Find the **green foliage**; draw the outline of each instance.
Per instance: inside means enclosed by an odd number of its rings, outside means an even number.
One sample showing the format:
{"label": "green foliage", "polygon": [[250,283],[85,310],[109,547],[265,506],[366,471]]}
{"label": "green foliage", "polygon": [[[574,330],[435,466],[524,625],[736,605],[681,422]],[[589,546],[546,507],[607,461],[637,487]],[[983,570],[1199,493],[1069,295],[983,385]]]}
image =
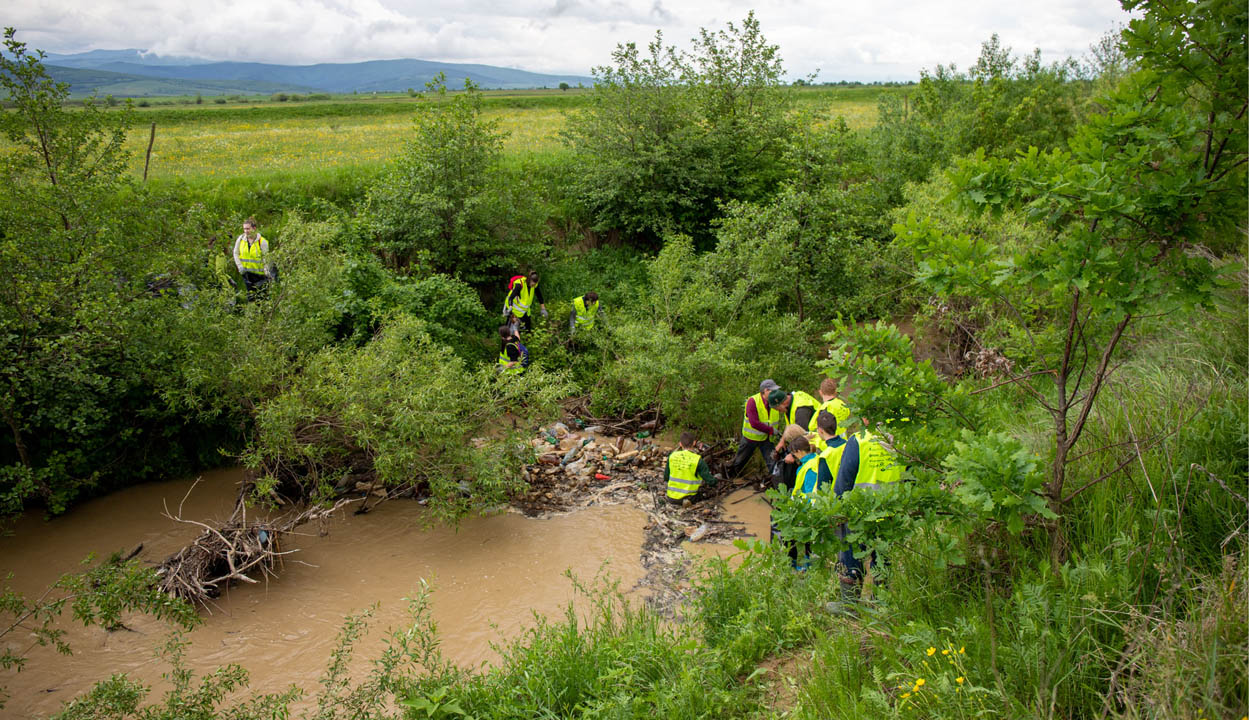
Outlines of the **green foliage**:
{"label": "green foliage", "polygon": [[417,264],[434,271],[456,275],[473,284],[482,284],[496,279],[510,269],[531,263],[543,250],[541,220],[526,201],[529,190],[526,178],[498,172],[503,136],[496,122],[482,118],[483,101],[475,86],[466,80],[465,91],[447,99],[441,76],[429,85],[438,97],[421,102],[414,124],[414,136],[393,168],[368,192],[360,222],[393,267],[404,271]]}
{"label": "green foliage", "polygon": [[387,271],[374,255],[354,255],[344,259],[345,287],[338,305],[353,336],[363,341],[373,334],[386,317],[401,313],[422,319],[432,340],[449,347],[466,359],[480,359],[482,355],[480,338],[491,334],[493,318],[486,310],[477,294],[460,280],[441,274],[415,277],[396,275]]}
{"label": "green foliage", "polygon": [[657,407],[671,424],[698,428],[707,435],[730,435],[740,427],[742,399],[755,390],[760,378],[771,377],[790,386],[809,379],[811,358],[801,325],[794,317],[771,317],[768,311],[771,287],[758,277],[722,273],[716,254],[697,255],[689,238],[671,238],[649,266],[649,285],[634,305],[613,316],[603,333],[614,361],[607,363],[593,397],[596,407],[606,411],[634,411]]}
{"label": "green foliage", "polygon": [[[116,555],[82,572],[62,575],[40,598],[32,600],[6,586],[0,596],[0,614],[4,619],[0,640],[10,637],[25,644],[32,638],[34,643],[19,653],[11,641],[0,654],[0,670],[19,672],[25,663],[25,653],[37,646],[54,648],[57,652],[68,655],[72,650],[64,639],[65,631],[56,624],[68,607],[75,621],[112,630],[122,627],[123,613],[140,612],[190,629],[199,619],[193,607],[164,593],[158,588],[156,575],[137,560],[125,561]],[[0,687],[0,709],[7,696]],[[84,566],[92,564],[93,558],[89,556],[83,562]]]}
{"label": "green foliage", "polygon": [[[563,617],[551,620],[540,618],[522,637],[500,649],[501,660],[483,673],[457,679],[436,674],[413,683],[412,700],[437,698],[444,709],[453,702],[465,717],[505,719],[542,717],[631,718],[662,717],[702,718],[746,717],[758,707],[751,702],[752,682],[737,683],[717,650],[701,647],[689,629],[664,622],[655,612],[628,604],[615,586],[606,582],[589,589],[575,582],[579,597],[590,605],[582,613],[569,606]],[[409,718],[425,717],[413,708]]]}
{"label": "green foliage", "polygon": [[1003,47],[996,34],[983,44],[977,62],[964,73],[952,66],[937,66],[932,72],[922,71],[921,81],[912,92],[880,96],[880,124],[872,131],[882,173],[891,177],[890,185],[900,190],[903,182],[921,181],[952,159],[983,147],[989,156],[1009,157],[1032,146],[1048,149],[1061,147],[1081,116],[1080,111],[1083,84],[1073,81],[1079,70],[1073,60],[1043,66],[1038,50],[1021,58],[1012,57],[1010,48]]}
{"label": "green foliage", "polygon": [[[442,517],[455,518],[472,508],[500,503],[520,483],[518,469],[528,449],[510,439],[499,424],[507,410],[522,416],[549,411],[567,390],[561,378],[534,370],[519,377],[497,375],[489,364],[472,369],[445,347],[432,340],[421,321],[402,314],[385,323],[376,336],[362,348],[332,347],[313,354],[290,386],[260,407],[256,419],[256,435],[243,460],[260,471],[265,480],[297,483],[303,495],[327,496],[358,473],[391,488],[415,483],[427,488],[432,498],[429,507]],[[493,438],[476,444],[469,441],[477,434]]]}
{"label": "green foliage", "polygon": [[715,560],[700,567],[696,583],[699,590],[688,613],[701,629],[703,641],[707,647],[725,654],[722,662],[736,675],[749,673],[762,661],[808,643],[821,632],[823,622],[811,613],[812,606],[821,603],[831,577],[826,568],[814,567],[802,582],[795,576],[788,558],[778,544],[769,548],[757,547],[742,558],[742,564],[733,569],[723,560]]}
{"label": "green foliage", "polygon": [[613,65],[595,68],[596,83],[585,110],[570,116],[564,139],[576,153],[579,171],[573,179],[576,194],[589,210],[595,230],[617,230],[652,241],[667,233],[684,233],[699,239],[707,238],[718,200],[764,198],[784,172],[782,157],[796,124],[789,112],[793,95],[785,83],[778,48],[767,43],[752,12],[740,26],[730,23],[717,32],[702,30],[687,53],[665,45],[659,32],[643,52],[633,43],[619,45],[612,55]]}
{"label": "green foliage", "polygon": [[232,663],[218,668],[194,685],[195,677],[183,658],[190,643],[175,631],[158,654],[158,659],[168,663],[169,669],[163,676],[172,686],[165,694],[161,704],[140,707],[149,689],[123,675],[116,675],[95,685],[89,692],[73,700],[54,716],[58,720],[89,720],[103,717],[119,719],[132,718],[147,720],[250,720],[254,718],[275,718],[287,716],[288,706],[303,694],[293,686],[283,693],[251,695],[240,701],[228,702],[248,685],[248,673],[242,666]]}
{"label": "green foliage", "polygon": [[[901,240],[914,248],[920,265],[920,278],[944,296],[956,292],[1009,308],[1029,334],[1034,346],[1016,370],[1023,376],[1050,374],[1054,379],[1054,396],[1047,399],[1034,389],[1033,394],[1053,417],[1055,454],[1047,493],[1056,508],[1073,497],[1063,495],[1069,453],[1080,439],[1127,327],[1140,315],[1211,304],[1218,280],[1209,254],[1189,250],[1208,240],[1218,245],[1246,210],[1246,119],[1243,110],[1246,63],[1244,11],[1230,3],[1188,7],[1183,21],[1146,2],[1147,18],[1126,30],[1126,50],[1141,63],[1141,70],[1126,80],[1106,102],[1107,112],[1087,119],[1069,140],[1070,151],[1040,152],[1036,147],[1012,160],[991,157],[981,150],[951,171],[955,202],[967,211],[999,214],[1016,209],[1049,230],[1045,241],[1016,246],[943,231],[913,215],[895,227]],[[1194,70],[1185,63],[1198,53],[1211,56]],[[1243,89],[1241,100],[1218,94],[1235,86]],[[1182,32],[1160,31],[1161,24],[1188,28]]]}
{"label": "green foliage", "polygon": [[145,379],[139,370],[145,362],[132,346],[124,318],[145,297],[144,279],[172,268],[172,259],[184,253],[196,223],[195,214],[166,204],[167,198],[136,187],[125,178],[126,157],[121,148],[131,111],[108,111],[89,100],[77,111],[63,108],[67,88],[50,80],[38,58],[13,39],[13,29],[6,31],[6,52],[0,59],[0,84],[13,106],[0,112],[0,125],[12,149],[0,158],[0,177],[7,189],[0,211],[0,259],[10,280],[0,290],[0,413],[8,435],[0,451],[0,511],[9,514],[36,500],[55,513],[102,477],[99,468],[114,463],[119,475],[144,475],[148,470],[128,465],[145,429],[123,419],[145,407]]}
{"label": "green foliage", "polygon": [[1001,433],[978,436],[964,430],[963,441],[954,443],[954,452],[942,462],[949,482],[957,483],[954,493],[959,502],[971,510],[1002,524],[1013,534],[1022,533],[1027,519],[1034,516],[1057,518],[1047,505],[1043,494],[1044,478],[1038,457],[1029,451],[1017,440]]}

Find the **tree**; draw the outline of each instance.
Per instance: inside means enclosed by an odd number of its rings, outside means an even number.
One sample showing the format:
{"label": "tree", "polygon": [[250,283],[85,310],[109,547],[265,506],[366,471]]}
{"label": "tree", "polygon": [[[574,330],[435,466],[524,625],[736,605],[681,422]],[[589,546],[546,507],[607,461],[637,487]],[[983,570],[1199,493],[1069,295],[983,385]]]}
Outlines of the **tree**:
{"label": "tree", "polygon": [[922,72],[920,84],[905,95],[890,93],[880,96],[880,124],[871,132],[879,147],[878,174],[891,178],[890,184],[898,194],[905,182],[925,181],[933,169],[945,166],[950,160],[981,148],[994,157],[1008,157],[1033,145],[1046,150],[1062,146],[1079,118],[1079,99],[1083,86],[1073,81],[1078,69],[1073,60],[1043,66],[1039,50],[1020,58],[1013,57],[1011,48],[1003,46],[996,34],[983,43],[977,61],[966,71],[959,71],[953,64]]}
{"label": "tree", "polygon": [[945,231],[914,214],[895,228],[899,238],[915,249],[921,279],[941,296],[965,295],[991,302],[1016,321],[1023,339],[1012,381],[1051,415],[1053,456],[1044,493],[1056,514],[1082,492],[1112,475],[1103,475],[1076,489],[1066,487],[1067,472],[1105,382],[1115,370],[1127,330],[1142,316],[1209,304],[1218,283],[1210,249],[1243,249],[1247,190],[1246,7],[1231,0],[1180,6],[1152,0],[1123,0],[1125,10],[1143,12],[1122,34],[1127,53],[1141,68],[1101,103],[1107,109],[1080,126],[1065,150],[1040,151],[1034,147],[1018,158],[995,158],[982,151],[958,163],[950,174],[957,206],[971,213],[1020,213],[1045,232],[1041,241],[1022,243]]}
{"label": "tree", "polygon": [[151,260],[150,231],[141,226],[139,205],[119,205],[117,198],[127,186],[123,145],[131,111],[107,112],[89,98],[76,112],[64,109],[69,87],[48,77],[41,63],[43,52],[29,53],[10,27],[5,32],[5,53],[0,55],[0,84],[12,108],[0,111],[0,127],[13,150],[0,156],[0,177],[6,197],[0,205],[0,260],[8,280],[0,286],[0,412],[11,439],[0,452],[0,502],[7,512],[18,508],[33,494],[55,511],[93,477],[92,460],[85,448],[118,439],[108,400],[126,392],[129,379],[120,372],[123,341],[118,319],[120,305],[140,292],[142,276]]}
{"label": "tree", "polygon": [[466,78],[464,92],[448,97],[442,74],[428,85],[434,97],[422,99],[414,123],[413,135],[396,164],[370,189],[362,212],[362,225],[392,267],[410,273],[419,262],[427,269],[456,275],[472,283],[486,283],[514,268],[533,261],[541,249],[542,228],[532,203],[523,200],[529,186],[526,178],[504,172],[499,163],[504,135],[496,122],[482,118],[483,100],[476,86]]}
{"label": "tree", "polygon": [[561,82],[558,87],[562,91],[566,91],[570,89],[570,85],[566,82]]}
{"label": "tree", "polygon": [[660,32],[643,52],[633,43],[618,45],[612,55],[613,65],[595,68],[596,83],[586,110],[571,116],[563,139],[573,150],[580,164],[573,190],[593,216],[594,228],[603,231],[617,229],[654,243],[667,229],[708,240],[710,220],[719,214],[718,202],[734,199],[755,200],[769,195],[784,172],[783,154],[795,129],[791,95],[785,82],[778,47],[767,43],[752,12],[739,27],[731,23],[718,32],[701,31],[689,53],[665,46]]}

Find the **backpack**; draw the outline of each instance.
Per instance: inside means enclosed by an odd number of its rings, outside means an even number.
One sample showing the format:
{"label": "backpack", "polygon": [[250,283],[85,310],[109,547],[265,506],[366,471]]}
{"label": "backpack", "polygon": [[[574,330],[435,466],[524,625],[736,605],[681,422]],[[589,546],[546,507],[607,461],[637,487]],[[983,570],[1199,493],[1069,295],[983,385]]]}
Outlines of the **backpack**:
{"label": "backpack", "polygon": [[522,279],[526,277],[525,275],[513,275],[508,281],[506,286],[506,290],[512,291],[511,290],[517,281]]}

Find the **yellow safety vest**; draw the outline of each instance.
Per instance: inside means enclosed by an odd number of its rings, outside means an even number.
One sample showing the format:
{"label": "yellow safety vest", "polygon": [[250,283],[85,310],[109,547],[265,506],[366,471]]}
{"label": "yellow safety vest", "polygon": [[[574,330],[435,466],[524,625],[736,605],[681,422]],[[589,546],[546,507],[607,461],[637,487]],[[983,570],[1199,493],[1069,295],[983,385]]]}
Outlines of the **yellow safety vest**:
{"label": "yellow safety vest", "polygon": [[795,485],[791,492],[793,497],[804,496],[809,502],[818,494],[819,488],[818,484],[820,455],[815,453],[811,453],[803,458],[802,463],[796,475]]}
{"label": "yellow safety vest", "polygon": [[667,497],[674,500],[681,500],[696,493],[701,485],[701,481],[698,477],[697,468],[702,456],[690,451],[679,449],[672,452],[668,458],[669,479],[667,489]]}
{"label": "yellow safety vest", "polygon": [[818,401],[810,395],[801,390],[797,390],[792,393],[790,407],[788,408],[787,425],[796,424],[795,420],[798,409],[805,407],[809,407],[813,408],[812,422],[814,421],[820,405]]}
{"label": "yellow safety vest", "polygon": [[845,405],[841,399],[836,397],[820,405],[815,413],[814,413],[809,425],[809,431],[815,432],[817,427],[817,418],[822,411],[826,411],[835,416],[840,430],[845,429],[849,424],[849,420],[851,413],[850,409]]}
{"label": "yellow safety vest", "polygon": [[531,288],[526,277],[520,277],[513,285],[513,289],[516,289],[519,283],[519,289],[514,293],[510,292],[511,302],[509,309],[511,313],[514,317],[521,318],[528,314],[531,307],[536,290],[537,285]]}
{"label": "yellow safety vest", "polygon": [[584,296],[580,296],[574,300],[573,305],[576,313],[575,322],[575,327],[589,329],[594,327],[599,303],[597,300],[588,308],[585,303]]}
{"label": "yellow safety vest", "polygon": [[[517,346],[519,352],[519,346],[515,343],[509,343],[501,349],[498,360],[498,365],[503,373],[510,374],[519,374],[523,373],[525,369],[522,363],[523,356],[514,361],[507,355],[507,346]],[[509,364],[515,362],[516,364],[512,367],[505,367]]]}
{"label": "yellow safety vest", "polygon": [[879,438],[866,430],[856,434],[859,450],[859,465],[853,489],[875,490],[889,484],[899,482],[902,478],[903,466],[892,451],[883,446]]}
{"label": "yellow safety vest", "polygon": [[747,398],[744,404],[744,417],[742,427],[742,434],[747,440],[760,441],[766,440],[768,436],[761,433],[751,426],[745,409],[754,401],[758,419],[763,422],[775,427],[780,419],[780,413],[775,409],[770,408],[766,410],[766,405],[762,392]]}
{"label": "yellow safety vest", "polygon": [[255,242],[249,242],[245,234],[238,242],[238,252],[240,263],[244,272],[249,272],[257,274],[265,274],[264,260],[262,256],[262,244],[266,240],[258,233]]}

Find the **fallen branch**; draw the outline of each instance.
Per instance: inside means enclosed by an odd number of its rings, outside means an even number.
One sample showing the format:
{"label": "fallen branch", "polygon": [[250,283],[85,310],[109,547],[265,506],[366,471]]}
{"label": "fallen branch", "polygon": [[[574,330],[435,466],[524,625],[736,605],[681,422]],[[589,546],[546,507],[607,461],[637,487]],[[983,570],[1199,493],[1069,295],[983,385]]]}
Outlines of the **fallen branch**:
{"label": "fallen branch", "polygon": [[343,506],[356,500],[341,500],[330,507],[312,506],[274,518],[248,519],[245,502],[246,488],[241,488],[234,510],[227,520],[215,526],[203,522],[182,517],[182,502],[177,513],[173,513],[165,506],[164,516],[176,522],[197,526],[204,529],[196,539],[165,559],[157,568],[161,591],[204,607],[233,581],[258,584],[257,573],[264,578],[275,577],[282,558],[298,550],[282,550],[282,539],[297,527],[312,520],[325,519]]}

